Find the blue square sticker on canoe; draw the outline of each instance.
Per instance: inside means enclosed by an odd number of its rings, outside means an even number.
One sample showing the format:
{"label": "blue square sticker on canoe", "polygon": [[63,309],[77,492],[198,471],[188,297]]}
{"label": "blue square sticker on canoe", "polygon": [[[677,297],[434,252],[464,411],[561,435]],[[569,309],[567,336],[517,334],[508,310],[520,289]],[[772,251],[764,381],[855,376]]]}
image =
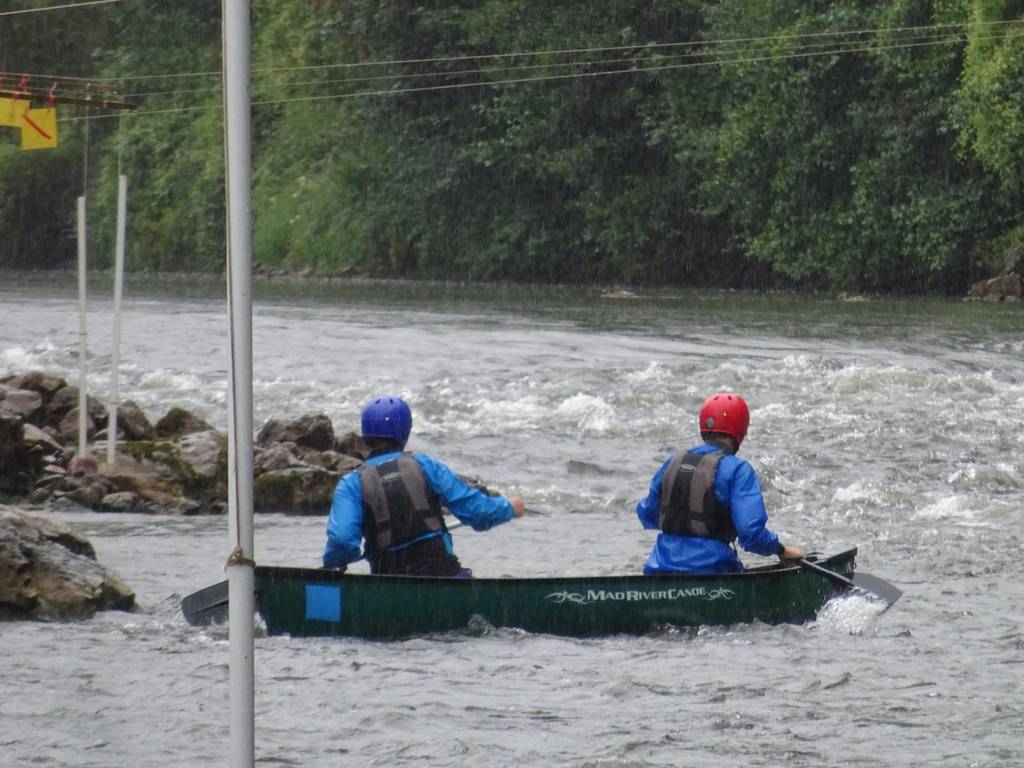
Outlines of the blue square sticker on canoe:
{"label": "blue square sticker on canoe", "polygon": [[306,605],[305,618],[309,619],[334,622],[340,621],[342,613],[342,594],[339,586],[309,584],[305,586],[306,594]]}

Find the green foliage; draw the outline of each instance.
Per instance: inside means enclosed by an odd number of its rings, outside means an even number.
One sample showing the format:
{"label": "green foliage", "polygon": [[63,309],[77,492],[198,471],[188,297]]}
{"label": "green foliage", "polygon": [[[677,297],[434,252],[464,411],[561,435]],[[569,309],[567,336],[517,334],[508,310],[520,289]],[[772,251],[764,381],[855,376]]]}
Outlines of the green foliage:
{"label": "green foliage", "polygon": [[1007,0],[980,0],[974,3],[973,25],[964,68],[962,90],[964,127],[961,137],[963,147],[968,148],[1010,188],[1019,191],[1024,190],[1024,51],[1024,3]]}
{"label": "green foliage", "polygon": [[[725,69],[729,84],[724,126],[717,131],[716,169],[703,184],[709,212],[735,221],[745,253],[770,265],[773,272],[803,285],[891,291],[960,290],[970,278],[978,242],[998,233],[1012,207],[976,165],[957,157],[953,99],[961,69],[962,46],[955,35],[930,38],[941,44],[923,45],[901,31],[931,24],[953,24],[965,20],[952,5],[940,11],[929,2],[906,0],[885,7],[833,2],[813,13],[806,3],[794,3],[800,13],[774,3],[722,3],[713,28],[717,38],[736,38],[772,30],[771,39],[760,43],[760,60]],[[808,51],[799,40],[819,30],[883,30],[875,34],[823,39],[819,50],[858,49],[853,53],[799,56]]]}
{"label": "green foliage", "polygon": [[[100,182],[98,192],[98,257],[109,266],[113,253],[117,176],[122,171],[129,177],[128,262],[130,269],[161,271],[215,270],[224,261],[224,172],[222,111],[220,105],[220,5],[195,0],[157,7],[129,6],[119,12],[119,27],[136,31],[128,45],[119,37],[103,55],[107,77],[131,78],[123,84],[139,103],[138,116],[129,110],[107,122],[109,135],[100,164]],[[161,94],[147,99],[147,93]]]}
{"label": "green foliage", "polygon": [[75,259],[76,197],[81,193],[80,184],[81,167],[75,164],[78,153],[74,142],[57,150],[21,152],[16,130],[0,128],[4,139],[0,144],[0,233],[0,264],[18,264],[34,268],[51,268]]}
{"label": "green foliage", "polygon": [[[77,125],[64,123],[58,125],[59,149],[21,152],[18,128],[0,127],[0,234],[0,264],[17,264],[40,268],[50,268],[75,258],[76,198],[83,193],[83,152],[82,135]],[[81,11],[67,14],[32,13],[0,17],[0,70],[5,88],[13,88],[20,84],[22,75],[29,75],[29,87],[42,83],[39,75],[52,73],[59,60],[61,70],[70,74],[89,70],[92,50],[99,40],[98,31],[82,26]],[[30,0],[19,4],[21,8],[41,8],[50,4],[43,0]]]}
{"label": "green foliage", "polygon": [[[255,0],[252,13],[253,259],[270,268],[464,279],[962,292],[981,267],[1021,245],[1024,147],[1024,5],[1018,0],[841,0],[673,0],[576,4],[544,0],[450,0],[444,3]],[[137,112],[83,122],[84,110],[62,109],[60,150],[21,154],[12,143],[0,144],[0,227],[0,263],[51,264],[71,257],[74,199],[87,177],[98,264],[112,259],[117,175],[129,176],[129,263],[134,270],[218,270],[224,259],[224,163],[220,71],[220,6],[201,0],[169,4],[109,6],[86,17],[110,22],[82,24],[84,10],[6,22],[0,65],[9,70],[87,73],[108,78],[139,104]]]}

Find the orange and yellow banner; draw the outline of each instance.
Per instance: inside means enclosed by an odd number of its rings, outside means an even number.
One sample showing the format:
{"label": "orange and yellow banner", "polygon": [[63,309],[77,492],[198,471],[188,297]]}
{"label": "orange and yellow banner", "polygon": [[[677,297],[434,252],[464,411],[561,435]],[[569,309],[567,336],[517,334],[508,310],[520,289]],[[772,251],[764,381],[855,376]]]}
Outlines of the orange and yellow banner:
{"label": "orange and yellow banner", "polygon": [[10,98],[2,97],[0,100],[0,126],[21,127],[21,125],[18,121],[18,117],[25,107],[25,102]]}
{"label": "orange and yellow banner", "polygon": [[56,112],[55,106],[36,109],[27,109],[21,116],[21,150],[30,150],[56,148],[58,144]]}
{"label": "orange and yellow banner", "polygon": [[56,110],[53,106],[35,109],[30,108],[28,100],[0,97],[0,126],[14,127],[21,129],[21,149],[26,150],[56,148],[58,144]]}

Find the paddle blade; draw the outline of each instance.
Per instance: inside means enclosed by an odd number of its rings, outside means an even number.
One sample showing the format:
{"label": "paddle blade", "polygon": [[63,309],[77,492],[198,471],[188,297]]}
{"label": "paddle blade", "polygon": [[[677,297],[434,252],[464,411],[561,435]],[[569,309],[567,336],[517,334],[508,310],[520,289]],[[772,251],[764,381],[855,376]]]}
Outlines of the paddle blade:
{"label": "paddle blade", "polygon": [[195,626],[203,626],[215,623],[225,623],[228,618],[229,592],[229,581],[223,581],[186,596],[182,601],[181,606],[183,615],[188,624]]}
{"label": "paddle blade", "polygon": [[822,575],[841,585],[849,588],[857,592],[879,598],[888,604],[886,610],[902,595],[902,591],[896,587],[880,578],[863,572],[854,572],[852,579],[832,571],[812,561],[805,559],[800,559],[796,561],[799,565]]}
{"label": "paddle blade", "polygon": [[890,606],[898,600],[904,592],[888,582],[871,574],[858,571],[853,574],[852,581],[856,587],[877,597],[888,603]]}

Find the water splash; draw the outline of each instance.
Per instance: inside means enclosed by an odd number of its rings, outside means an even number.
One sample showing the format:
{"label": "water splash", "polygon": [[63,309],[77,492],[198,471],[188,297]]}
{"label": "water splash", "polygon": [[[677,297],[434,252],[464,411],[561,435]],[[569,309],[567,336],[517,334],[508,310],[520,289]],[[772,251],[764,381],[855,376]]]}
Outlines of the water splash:
{"label": "water splash", "polygon": [[852,635],[860,635],[873,626],[875,620],[889,607],[882,601],[858,594],[849,593],[830,599],[819,612],[812,626],[823,628],[835,632]]}

